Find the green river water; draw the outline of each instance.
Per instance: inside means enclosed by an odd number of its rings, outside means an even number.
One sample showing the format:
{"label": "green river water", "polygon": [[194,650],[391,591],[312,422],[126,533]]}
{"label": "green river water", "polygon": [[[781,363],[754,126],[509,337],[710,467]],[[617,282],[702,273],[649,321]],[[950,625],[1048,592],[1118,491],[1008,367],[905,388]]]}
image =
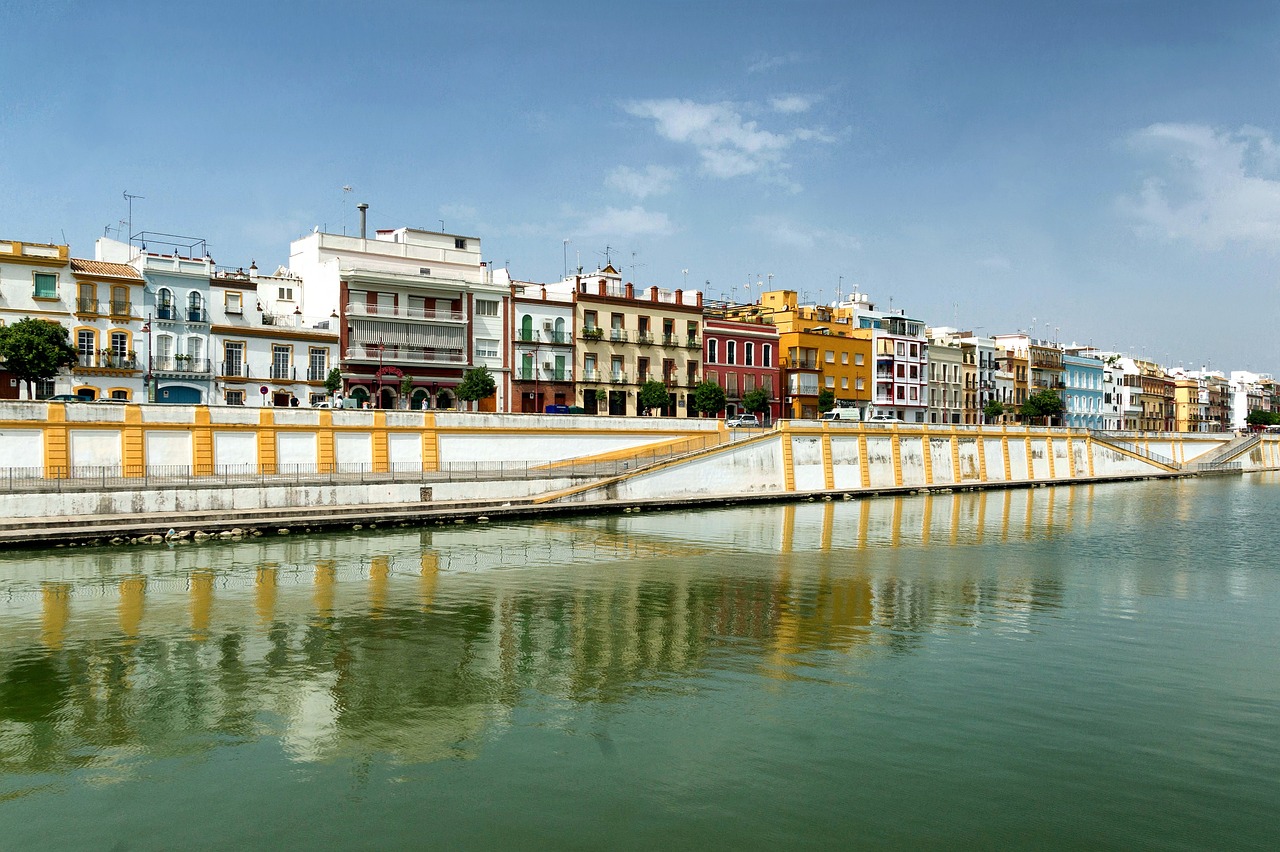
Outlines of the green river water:
{"label": "green river water", "polygon": [[333,849],[795,849],[1270,849],[1280,845],[1280,579],[1273,543],[1280,532],[1280,478],[1264,475],[625,515],[522,523],[370,530],[164,547],[83,548],[0,553],[0,850]]}

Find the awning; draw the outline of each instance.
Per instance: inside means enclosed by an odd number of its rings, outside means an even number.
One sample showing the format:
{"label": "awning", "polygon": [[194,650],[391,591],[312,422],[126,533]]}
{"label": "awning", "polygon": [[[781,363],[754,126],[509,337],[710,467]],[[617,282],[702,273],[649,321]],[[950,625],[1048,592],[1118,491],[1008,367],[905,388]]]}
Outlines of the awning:
{"label": "awning", "polygon": [[464,351],[466,327],[457,325],[446,326],[423,323],[402,323],[351,319],[352,343],[365,346],[376,345],[380,343],[388,345],[442,349]]}

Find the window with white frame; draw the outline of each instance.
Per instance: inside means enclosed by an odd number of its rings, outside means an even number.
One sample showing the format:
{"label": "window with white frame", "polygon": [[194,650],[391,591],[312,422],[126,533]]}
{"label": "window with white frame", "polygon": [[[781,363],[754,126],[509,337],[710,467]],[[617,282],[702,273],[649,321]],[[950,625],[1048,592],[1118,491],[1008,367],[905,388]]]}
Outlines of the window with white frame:
{"label": "window with white frame", "polygon": [[242,314],[243,306],[243,294],[237,291],[227,291],[225,294],[225,310],[227,314]]}
{"label": "window with white frame", "polygon": [[486,358],[498,358],[498,343],[497,339],[480,338],[476,338],[476,353],[477,357]]}
{"label": "window with white frame", "polygon": [[707,338],[707,363],[712,364],[719,363],[718,356],[718,339],[714,338]]}
{"label": "window with white frame", "polygon": [[483,316],[496,317],[499,313],[499,302],[495,300],[476,299],[476,312],[477,316]]}

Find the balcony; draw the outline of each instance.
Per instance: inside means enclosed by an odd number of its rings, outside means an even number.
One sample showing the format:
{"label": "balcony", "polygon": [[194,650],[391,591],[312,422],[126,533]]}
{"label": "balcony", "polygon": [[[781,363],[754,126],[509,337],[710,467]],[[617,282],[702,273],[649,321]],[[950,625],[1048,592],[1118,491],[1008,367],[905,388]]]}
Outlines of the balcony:
{"label": "balcony", "polygon": [[609,377],[609,382],[612,384],[627,384],[627,377],[625,373],[620,371],[618,372],[612,372]]}
{"label": "balcony", "polygon": [[249,378],[250,374],[248,368],[247,363],[243,361],[230,360],[222,362],[220,375],[232,378]]}
{"label": "balcony", "polygon": [[524,367],[516,368],[514,376],[519,381],[538,381],[559,382],[567,380],[567,371],[563,369]]}
{"label": "balcony", "polygon": [[685,343],[685,348],[690,349],[701,349],[701,341],[699,337],[695,335],[687,336]]}
{"label": "balcony", "polygon": [[596,327],[584,327],[581,331],[581,336],[584,340],[595,341],[601,340],[603,336],[603,329]]}
{"label": "balcony", "polygon": [[178,318],[176,310],[172,304],[161,303],[156,308],[156,312],[155,319],[163,321],[174,321]]}
{"label": "balcony", "polygon": [[307,373],[307,381],[311,382],[324,381],[328,378],[329,369],[325,366],[309,366]]}
{"label": "balcony", "polygon": [[662,346],[679,346],[680,342],[678,335],[671,333],[664,333],[662,336]]}
{"label": "balcony", "polygon": [[153,358],[151,371],[165,373],[204,374],[211,374],[211,363],[209,359],[192,357],[183,355],[175,356],[160,356]]}
{"label": "balcony", "polygon": [[553,344],[571,344],[571,336],[568,332],[544,331],[543,335],[546,341]]}
{"label": "balcony", "polygon": [[364,361],[378,363],[450,364],[462,365],[467,363],[465,354],[460,351],[416,349],[405,347],[357,345],[348,348],[344,356],[345,360]]}
{"label": "balcony", "polygon": [[817,358],[799,358],[797,359],[782,359],[782,367],[785,369],[795,369],[814,370],[818,369]]}
{"label": "balcony", "polygon": [[207,312],[202,308],[189,308],[181,312],[183,317],[187,322],[198,323],[208,323]]}
{"label": "balcony", "polygon": [[675,388],[680,386],[679,377],[673,374],[669,374],[664,377],[663,381],[664,385],[670,388]]}
{"label": "balcony", "polygon": [[133,370],[139,369],[136,356],[117,354],[109,352],[100,352],[96,353],[80,353],[77,358],[76,369],[100,369]]}
{"label": "balcony", "polygon": [[101,313],[101,304],[94,299],[78,298],[76,302],[76,313],[84,315],[97,315]]}
{"label": "balcony", "polygon": [[602,377],[600,371],[594,367],[584,367],[582,374],[582,381],[587,382],[597,382],[602,381]]}
{"label": "balcony", "polygon": [[700,377],[696,374],[688,374],[685,379],[685,386],[689,388],[696,388],[700,381]]}
{"label": "balcony", "polygon": [[463,323],[468,320],[464,311],[438,310],[431,308],[411,308],[380,305],[355,304],[346,304],[345,312],[348,316],[390,320],[399,319],[407,319]]}
{"label": "balcony", "polygon": [[295,367],[288,365],[284,365],[272,364],[270,372],[270,379],[277,381],[294,381],[295,377]]}
{"label": "balcony", "polygon": [[113,317],[128,317],[132,316],[132,304],[128,301],[118,301],[114,300],[110,302],[110,315]]}
{"label": "balcony", "polygon": [[540,341],[539,333],[535,330],[518,329],[516,333],[516,338],[517,342],[531,343]]}
{"label": "balcony", "polygon": [[628,334],[626,330],[621,328],[612,328],[610,331],[610,342],[627,342],[628,338]]}
{"label": "balcony", "polygon": [[654,336],[652,333],[646,331],[642,331],[637,334],[636,342],[641,345],[653,345],[655,341]]}

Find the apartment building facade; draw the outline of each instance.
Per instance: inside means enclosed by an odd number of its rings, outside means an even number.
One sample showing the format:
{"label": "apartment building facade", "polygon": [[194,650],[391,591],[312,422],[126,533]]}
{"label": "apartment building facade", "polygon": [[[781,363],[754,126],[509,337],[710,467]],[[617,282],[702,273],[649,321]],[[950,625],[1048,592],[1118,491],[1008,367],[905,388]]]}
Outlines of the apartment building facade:
{"label": "apartment building facade", "polygon": [[512,314],[514,325],[510,335],[514,348],[512,386],[513,410],[532,413],[546,411],[548,406],[578,406],[575,384],[575,324],[574,293],[549,291],[547,287],[529,282],[512,282],[511,289],[514,308]]}
{"label": "apartment building facade", "polygon": [[758,320],[733,320],[722,316],[703,316],[703,334],[704,379],[722,386],[726,395],[725,417],[731,417],[743,411],[742,397],[754,390],[762,389],[768,394],[769,406],[763,413],[764,422],[771,423],[779,417],[781,409],[779,394],[781,375],[778,365],[779,335],[774,325]]}

